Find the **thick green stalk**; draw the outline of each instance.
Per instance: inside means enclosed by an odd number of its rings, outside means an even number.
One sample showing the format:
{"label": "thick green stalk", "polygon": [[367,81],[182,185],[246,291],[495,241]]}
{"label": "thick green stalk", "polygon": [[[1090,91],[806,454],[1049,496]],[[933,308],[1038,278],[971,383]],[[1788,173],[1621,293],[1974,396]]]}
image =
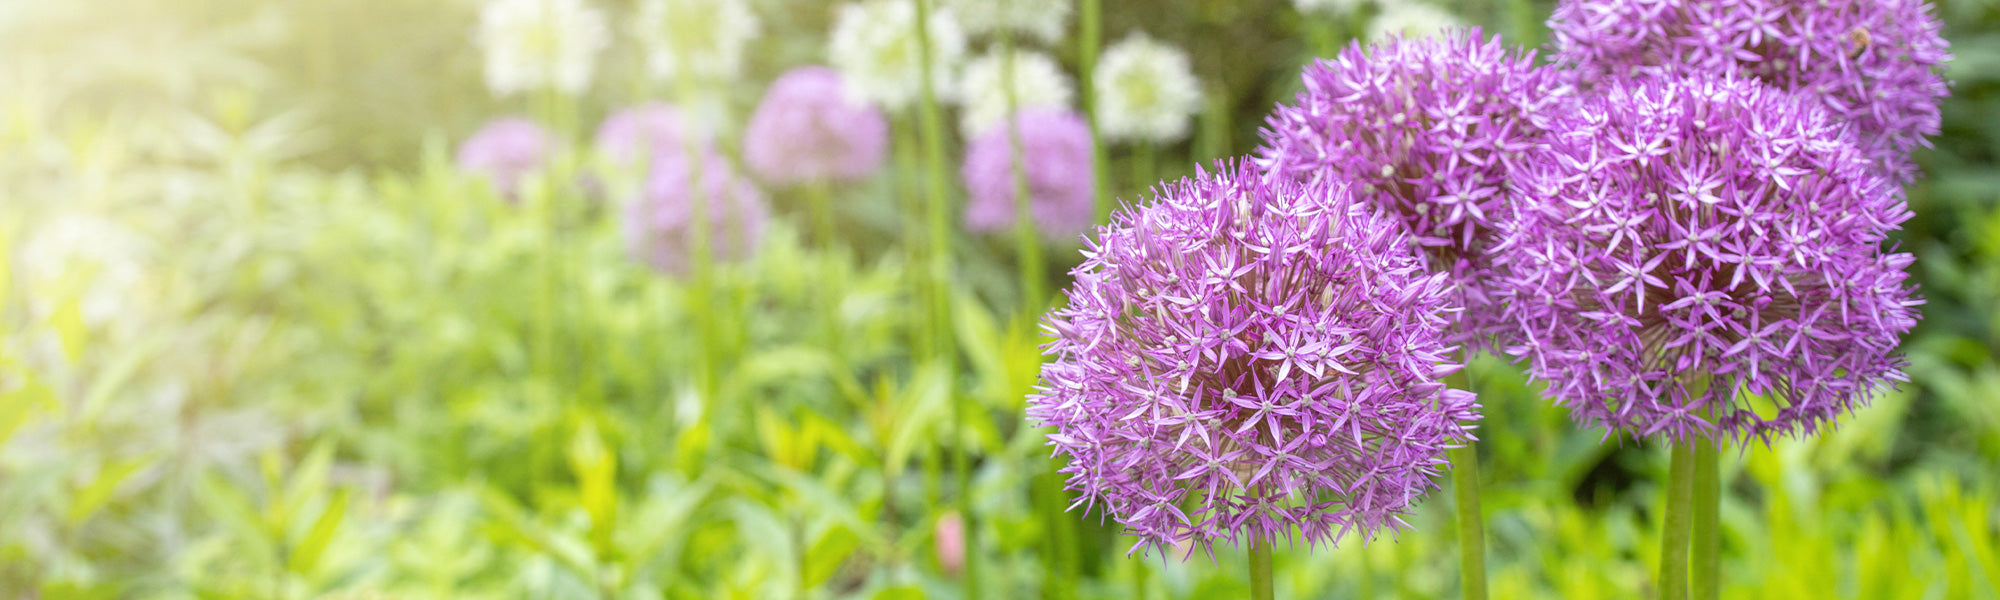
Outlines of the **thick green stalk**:
{"label": "thick green stalk", "polygon": [[1002,52],[1003,86],[1007,116],[1003,124],[1007,129],[1012,177],[1014,181],[1017,247],[1017,256],[1021,286],[1023,314],[1031,318],[1038,313],[1045,294],[1045,278],[1041,244],[1032,215],[1033,200],[1026,171],[1020,133],[1016,117],[1018,96],[1015,84],[1015,54],[1011,34],[1003,29],[998,37]]}
{"label": "thick green stalk", "polygon": [[1719,468],[1720,441],[1712,438],[1696,439],[1693,491],[1693,526],[1691,554],[1692,562],[1692,595],[1695,600],[1714,600],[1719,597],[1720,577],[1720,546],[1719,507],[1720,491]]}
{"label": "thick green stalk", "polygon": [[[919,168],[919,149],[915,114],[910,114],[896,120],[894,130],[896,138],[893,149],[897,162],[898,192],[905,199],[902,206],[904,234],[903,245],[906,255],[910,288],[914,290],[921,315],[929,315],[933,305],[930,298],[929,274],[925,269],[925,202],[921,185],[917,183]],[[934,338],[927,327],[912,327],[911,353],[912,357],[930,357],[934,352],[932,345]]]}
{"label": "thick green stalk", "polygon": [[[1462,596],[1467,600],[1482,600],[1487,597],[1484,560],[1483,521],[1479,496],[1479,466],[1477,449],[1474,441],[1468,439],[1463,447],[1448,450],[1451,463],[1456,517],[1456,531],[1459,542]],[[1469,374],[1462,369],[1447,377],[1447,385],[1457,389],[1472,390]]]}
{"label": "thick green stalk", "polygon": [[1135,194],[1135,201],[1142,201],[1158,181],[1157,176],[1157,162],[1154,145],[1150,143],[1141,141],[1133,145],[1133,154],[1130,159],[1130,163]]}
{"label": "thick green stalk", "polygon": [[[932,74],[932,50],[927,27],[930,9],[928,0],[914,0],[917,16],[913,25],[918,39],[921,94],[919,109],[930,200],[927,216],[931,237],[928,256],[931,275],[932,311],[930,326],[935,339],[933,343],[947,382],[956,382],[956,354],[951,329],[949,267],[950,250],[944,150],[944,131]],[[964,596],[972,600],[980,598],[978,526],[973,504],[969,496],[970,460],[963,446],[962,426],[965,408],[955,385],[947,390],[951,419],[947,448],[951,452],[956,498],[965,527]]]}
{"label": "thick green stalk", "polygon": [[1479,496],[1478,469],[1478,454],[1475,445],[1469,442],[1463,447],[1450,450],[1449,454],[1453,467],[1452,477],[1457,515],[1457,532],[1459,541],[1462,595],[1467,600],[1482,600],[1487,597],[1484,558],[1483,527]]}
{"label": "thick green stalk", "polygon": [[1101,12],[1101,0],[1081,0],[1079,20],[1079,66],[1083,104],[1089,124],[1092,139],[1093,209],[1097,222],[1106,222],[1113,204],[1107,196],[1106,157],[1104,145],[1099,137],[1099,122],[1096,92],[1094,84],[1096,63],[1102,39]]}
{"label": "thick green stalk", "polygon": [[1252,539],[1249,543],[1249,558],[1251,599],[1256,600],[1272,600],[1274,596],[1271,547],[1274,542],[1267,542],[1261,543]]}
{"label": "thick green stalk", "polygon": [[[684,148],[687,158],[690,212],[692,287],[688,313],[696,324],[696,333],[701,351],[696,356],[696,384],[704,409],[702,415],[712,415],[716,400],[714,396],[718,386],[718,335],[713,324],[728,317],[714,312],[712,286],[713,251],[710,238],[709,202],[703,180],[706,159],[694,136],[685,136]],[[705,125],[698,122],[694,113],[695,99],[695,85],[686,68],[676,79],[677,94],[680,101],[684,131],[697,131]],[[711,445],[715,444],[716,437],[711,437]]]}
{"label": "thick green stalk", "polygon": [[[823,181],[815,181],[806,185],[804,190],[812,217],[815,243],[824,255],[831,255],[836,252],[835,225],[831,205],[829,185]],[[838,348],[841,342],[837,306],[840,297],[836,292],[834,283],[835,270],[822,268],[819,276],[826,279],[813,302],[818,309],[825,339],[825,347],[837,363],[844,357]]]}
{"label": "thick green stalk", "polygon": [[1663,527],[1660,569],[1658,587],[1660,600],[1687,600],[1688,593],[1689,546],[1692,522],[1694,441],[1672,441],[1672,454]]}

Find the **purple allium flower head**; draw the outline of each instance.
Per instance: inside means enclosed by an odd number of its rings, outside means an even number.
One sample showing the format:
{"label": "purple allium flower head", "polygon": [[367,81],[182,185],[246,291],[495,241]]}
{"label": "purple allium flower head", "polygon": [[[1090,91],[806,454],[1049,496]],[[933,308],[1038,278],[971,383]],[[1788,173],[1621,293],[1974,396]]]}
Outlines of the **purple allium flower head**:
{"label": "purple allium flower head", "polygon": [[[687,151],[688,135],[686,118],[680,109],[664,103],[649,102],[638,106],[619,110],[606,118],[595,133],[594,146],[600,155],[615,163],[635,166],[647,157],[663,158],[684,155]],[[711,143],[713,133],[703,129],[692,132],[694,146],[706,151]]]}
{"label": "purple allium flower head", "polygon": [[519,178],[542,167],[557,146],[557,140],[550,132],[529,119],[517,117],[508,117],[492,121],[483,126],[461,144],[456,156],[456,164],[462,170],[486,177],[501,196],[510,201],[516,200]]}
{"label": "purple allium flower head", "polygon": [[1247,161],[1158,188],[1155,201],[1119,211],[1086,245],[1065,305],[1051,312],[1043,327],[1053,335],[1037,392],[1029,397],[1028,419],[1056,430],[1049,438],[1058,455],[1068,455],[1069,488],[1081,493],[1077,505],[1101,503],[1139,541],[1133,548],[1238,539],[1266,543],[1301,532],[1309,544],[1332,543],[1351,529],[1369,537],[1381,527],[1400,527],[1400,515],[1436,483],[1446,448],[1469,440],[1477,406],[1470,392],[1447,389],[1439,379],[1460,368],[1445,337],[1453,295],[1448,275],[1430,272],[1402,229],[1351,196],[1344,181],[1267,181]]}
{"label": "purple allium flower head", "polygon": [[[1027,109],[1016,114],[1013,123],[1019,137],[1030,198],[1030,212],[1043,235],[1050,240],[1072,239],[1086,232],[1094,219],[1092,201],[1094,181],[1091,163],[1091,133],[1084,118],[1067,110]],[[971,197],[964,217],[967,229],[979,232],[999,232],[1016,226],[1016,185],[1008,127],[994,127],[968,144],[962,174]]]}
{"label": "purple allium flower head", "polygon": [[655,160],[641,196],[627,206],[623,225],[629,253],[659,271],[672,275],[686,275],[693,260],[695,237],[691,182],[692,168],[698,166],[703,198],[708,202],[706,211],[708,243],[717,261],[741,260],[750,257],[763,238],[767,212],[764,195],[751,181],[738,174],[724,157],[707,153],[699,165],[681,156],[670,156]]}
{"label": "purple allium flower head", "polygon": [[1754,77],[1774,87],[1811,94],[1834,118],[1854,123],[1863,153],[1902,182],[1915,179],[1909,153],[1939,132],[1939,102],[1949,91],[1940,73],[1951,56],[1927,1],[1918,0],[1562,0],[1550,21],[1557,61],[1582,84],[1638,74],[1675,73],[1733,74]]}
{"label": "purple allium flower head", "polygon": [[[1843,125],[1828,117],[1813,101],[1745,78],[1700,76],[1624,81],[1581,103],[1558,127],[1547,156],[1521,175],[1535,202],[1505,225],[1495,260],[1506,263],[1504,289],[1523,339],[1508,352],[1528,358],[1531,375],[1548,383],[1547,393],[1584,423],[1635,436],[1760,438],[1813,431],[1903,377],[1895,347],[1915,323],[1918,300],[1905,280],[1912,255],[1883,250],[1885,239],[1910,215],[1898,186],[1872,167]],[[1745,393],[1763,396],[1777,408],[1761,414],[1737,398]]]}
{"label": "purple allium flower head", "polygon": [[851,98],[839,73],[826,67],[809,66],[792,69],[773,83],[748,123],[743,144],[746,165],[767,182],[778,185],[861,180],[881,166],[887,148],[888,128],[884,115],[873,106]]}
{"label": "purple allium flower head", "polygon": [[1453,341],[1470,347],[1481,346],[1503,321],[1486,286],[1493,278],[1486,255],[1494,222],[1513,206],[1510,173],[1532,149],[1544,143],[1546,125],[1570,92],[1549,69],[1535,67],[1533,52],[1507,51],[1498,37],[1486,38],[1473,28],[1417,39],[1390,39],[1366,48],[1352,44],[1335,59],[1317,61],[1303,73],[1305,89],[1291,105],[1280,105],[1267,120],[1256,162],[1271,177],[1288,177],[1302,181],[1324,178],[1352,182],[1357,197],[1400,219],[1437,267],[1451,273],[1462,297],[1454,302],[1466,308],[1453,330]]}

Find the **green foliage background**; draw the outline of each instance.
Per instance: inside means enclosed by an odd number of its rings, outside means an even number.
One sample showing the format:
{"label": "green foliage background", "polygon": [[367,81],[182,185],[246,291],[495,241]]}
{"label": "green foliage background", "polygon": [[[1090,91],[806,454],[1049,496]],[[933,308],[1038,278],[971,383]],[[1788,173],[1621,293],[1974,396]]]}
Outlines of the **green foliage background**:
{"label": "green foliage background", "polygon": [[[1202,598],[1244,595],[1240,551],[1185,560],[1123,558],[1128,543],[1092,514],[1053,515],[1041,434],[1021,422],[1022,398],[1035,376],[1040,332],[1018,317],[1010,241],[954,235],[956,370],[912,348],[926,335],[903,219],[922,174],[897,166],[838,195],[844,251],[801,244],[800,198],[773,191],[781,218],[757,259],[719,271],[715,307],[694,314],[683,286],[628,262],[610,210],[565,177],[589,166],[579,152],[535,182],[523,206],[510,206],[449,165],[450,144],[487,119],[530,107],[489,97],[479,81],[472,0],[81,0],[0,4],[0,420],[0,598],[954,598],[962,591],[935,542],[953,499],[948,446],[972,452],[973,558],[987,597]],[[2000,598],[2000,170],[2000,4],[1992,0],[1938,1],[1956,57],[1943,134],[1919,159],[1929,175],[1909,191],[1916,216],[1903,236],[1928,301],[1920,329],[1906,341],[1913,381],[1818,438],[1773,441],[1724,455],[1726,597]],[[1609,598],[1649,594],[1666,449],[1576,428],[1501,360],[1473,365],[1487,411],[1480,443],[1495,597]],[[1301,62],[1356,25],[1303,19],[1281,0],[1110,0],[1105,8],[1107,39],[1138,28],[1188,49],[1215,102],[1194,139],[1144,156],[1111,148],[1112,191],[1129,200],[1144,183],[1253,146],[1263,113],[1292,93]],[[1449,494],[1435,494],[1394,538],[1278,554],[1280,597],[1441,597],[1457,593]],[[112,318],[92,318],[89,302],[103,265],[32,266],[26,245],[66,215],[93,215],[132,230],[141,275],[115,289]],[[831,3],[756,1],[766,26],[742,81],[708,91],[740,122],[769,80],[788,67],[820,61]],[[569,106],[578,124],[661,91],[641,80],[629,41],[607,52],[594,91]],[[1474,22],[1536,44],[1547,2],[1488,0],[1454,8]],[[701,397],[690,378],[703,359],[725,374],[715,396]],[[703,320],[721,322],[722,340],[702,347],[691,334]],[[1055,248],[1052,273],[1073,264],[1074,248]],[[952,424],[954,396],[974,407]],[[1074,74],[1076,49],[1053,48]]]}

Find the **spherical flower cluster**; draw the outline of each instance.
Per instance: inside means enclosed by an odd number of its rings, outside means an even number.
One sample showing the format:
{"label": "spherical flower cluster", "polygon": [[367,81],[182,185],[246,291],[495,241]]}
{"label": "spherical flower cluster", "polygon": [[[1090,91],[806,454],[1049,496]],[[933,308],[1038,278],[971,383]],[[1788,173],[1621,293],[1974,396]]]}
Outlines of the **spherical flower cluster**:
{"label": "spherical flower cluster", "polygon": [[1371,0],[1293,0],[1294,8],[1302,13],[1313,14],[1341,15],[1352,14]]}
{"label": "spherical flower cluster", "polygon": [[[914,3],[908,0],[865,0],[841,6],[835,19],[828,50],[829,61],[846,79],[848,92],[858,99],[872,103],[890,112],[900,112],[913,105],[922,93],[922,52],[915,25],[917,15]],[[953,73],[965,55],[965,35],[949,10],[934,9],[928,12],[925,30],[928,39],[932,88],[941,100],[953,96]]]}
{"label": "spherical flower cluster", "polygon": [[[1547,382],[1547,393],[1583,423],[1609,427],[1611,433],[1686,439],[1702,436],[1748,438],[1813,431],[1903,376],[1894,348],[1916,320],[1914,289],[1904,283],[1912,255],[1882,250],[1885,238],[1910,216],[1898,187],[1875,171],[1842,126],[1809,101],[1748,79],[1703,76],[1622,81],[1583,103],[1555,129],[1548,155],[1523,172],[1522,183],[1538,201],[1506,225],[1496,259],[1507,264],[1504,289],[1523,337],[1509,352],[1529,358],[1532,376]],[[1760,394],[1777,408],[1764,414],[1736,398]]]}
{"label": "spherical flower cluster", "polygon": [[[1032,218],[1043,235],[1050,240],[1072,240],[1086,232],[1093,220],[1094,175],[1091,166],[1091,138],[1088,123],[1078,114],[1064,110],[1037,109],[1020,112],[1013,123],[1018,135]],[[970,197],[964,218],[967,229],[976,232],[1001,232],[1016,226],[1017,208],[1017,182],[1008,127],[995,127],[969,144],[962,172]]]}
{"label": "spherical flower cluster", "polygon": [[[752,182],[738,174],[724,157],[705,153],[698,162],[681,155],[656,159],[639,197],[627,205],[623,225],[629,254],[662,273],[678,276],[687,274],[695,257],[696,227],[704,227],[712,257],[719,262],[750,258],[761,243],[768,215],[764,195]],[[695,224],[692,177],[697,175],[697,167],[701,198],[706,201],[705,224]]]}
{"label": "spherical flower cluster", "polygon": [[1100,131],[1107,139],[1135,141],[1145,143],[1168,143],[1180,140],[1187,135],[1191,116],[1201,108],[1201,85],[1191,71],[1187,55],[1178,48],[1155,41],[1141,33],[1134,33],[1106,49],[1093,74]]}
{"label": "spherical flower cluster", "polygon": [[1380,41],[1393,37],[1422,38],[1451,29],[1463,27],[1464,23],[1452,13],[1431,4],[1416,0],[1403,0],[1384,4],[1381,11],[1369,24],[1367,40]]}
{"label": "spherical flower cluster", "polygon": [[1914,180],[1915,169],[1907,155],[1939,132],[1939,101],[1950,92],[1940,73],[1950,58],[1937,21],[1925,0],[1657,0],[1645,3],[1620,0],[1563,0],[1550,21],[1557,60],[1581,82],[1603,81],[1636,74],[1668,73],[1752,76],[1778,88],[1810,94],[1837,120],[1854,123],[1862,150],[1886,172],[1903,182]]}
{"label": "spherical flower cluster", "polygon": [[1072,8],[1070,0],[946,0],[945,5],[961,18],[969,35],[1005,32],[1030,37],[1046,44],[1053,44],[1061,40]]}
{"label": "spherical flower cluster", "polygon": [[609,45],[610,37],[603,15],[580,0],[492,0],[482,8],[476,39],[484,54],[484,76],[490,90],[499,97],[540,89],[552,89],[565,94],[578,95],[587,89],[594,71],[596,56]]}
{"label": "spherical flower cluster", "polygon": [[770,88],[746,127],[743,145],[745,163],[768,183],[779,184],[848,181],[863,179],[879,167],[887,151],[888,124],[881,112],[869,105],[850,99],[840,74],[826,67],[811,66],[794,69],[779,78]]}
{"label": "spherical flower cluster", "polygon": [[1156,201],[1119,212],[1086,248],[1065,304],[1046,319],[1051,356],[1027,411],[1031,421],[1056,428],[1049,438],[1057,454],[1068,456],[1069,487],[1083,495],[1077,504],[1098,503],[1146,547],[1227,540],[1263,544],[1302,533],[1307,543],[1331,542],[1352,529],[1366,536],[1401,523],[1399,516],[1437,483],[1446,448],[1467,441],[1477,414],[1473,394],[1446,388],[1439,379],[1458,369],[1444,335],[1451,309],[1448,277],[1429,272],[1400,229],[1348,195],[1343,181],[1267,181],[1246,163],[1161,187]]}
{"label": "spherical flower cluster", "polygon": [[496,192],[509,201],[518,200],[518,185],[521,178],[543,167],[556,148],[558,143],[554,135],[533,121],[519,117],[506,117],[489,122],[462,143],[456,155],[456,164],[461,170],[485,177]]}
{"label": "spherical flower cluster", "polygon": [[[968,138],[978,136],[1004,121],[1009,113],[1008,99],[1009,87],[1007,56],[997,48],[967,63],[958,91],[963,101],[961,109],[961,133]],[[1056,61],[1045,53],[1017,49],[1013,52],[1011,84],[1015,110],[1039,108],[1068,108],[1073,101],[1074,89]]]}
{"label": "spherical flower cluster", "polygon": [[1451,273],[1459,285],[1461,312],[1453,340],[1468,347],[1479,346],[1504,323],[1495,300],[1485,286],[1493,279],[1486,250],[1492,245],[1492,228],[1518,201],[1509,179],[1533,149],[1545,142],[1546,128],[1570,93],[1556,75],[1535,66],[1533,54],[1506,50],[1498,38],[1483,38],[1477,29],[1417,40],[1393,38],[1368,48],[1352,45],[1334,59],[1315,62],[1304,74],[1304,90],[1293,104],[1280,106],[1267,120],[1257,161],[1269,176],[1306,180],[1329,178],[1354,183],[1356,196],[1400,219],[1430,256],[1434,267]]}
{"label": "spherical flower cluster", "polygon": [[[685,114],[674,106],[657,102],[650,102],[619,110],[610,115],[601,123],[594,136],[593,146],[600,156],[616,165],[631,166],[650,161],[650,157],[661,157],[686,154],[690,141],[695,149],[707,149],[712,142],[713,134],[703,128],[692,132],[693,141],[688,139],[690,122]],[[693,127],[702,128],[706,124],[694,122]]]}
{"label": "spherical flower cluster", "polygon": [[643,47],[648,73],[658,81],[673,81],[684,72],[696,80],[715,81],[730,81],[741,73],[745,45],[760,34],[760,22],[745,0],[643,0],[639,5],[637,17],[632,23],[633,33]]}

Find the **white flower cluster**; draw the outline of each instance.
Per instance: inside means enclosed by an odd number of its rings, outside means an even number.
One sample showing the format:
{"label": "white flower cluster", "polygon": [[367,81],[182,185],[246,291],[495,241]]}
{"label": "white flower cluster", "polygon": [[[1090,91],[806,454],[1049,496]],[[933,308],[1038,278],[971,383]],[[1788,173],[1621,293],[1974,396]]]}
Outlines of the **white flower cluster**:
{"label": "white flower cluster", "polygon": [[[1008,103],[1007,56],[997,48],[967,63],[958,92],[962,101],[961,112],[961,132],[969,139],[1006,120],[1009,114]],[[1072,85],[1056,61],[1046,53],[1016,49],[1013,53],[1012,89],[1014,96],[1014,106],[1017,111],[1033,108],[1067,108],[1072,104],[1074,93]]]}
{"label": "white flower cluster", "polygon": [[483,6],[475,40],[484,52],[484,77],[489,88],[495,95],[504,96],[540,89],[551,89],[566,94],[580,94],[588,88],[594,71],[596,57],[611,42],[603,14],[579,0],[493,0]]}
{"label": "white flower cluster", "polygon": [[632,25],[634,34],[642,46],[649,74],[657,80],[671,81],[680,76],[684,68],[693,79],[708,81],[727,81],[741,74],[745,45],[761,33],[761,22],[745,0],[644,0]]}
{"label": "white flower cluster", "polygon": [[1371,0],[1292,0],[1295,7],[1300,13],[1339,15],[1351,14]]}
{"label": "white flower cluster", "polygon": [[1452,13],[1431,4],[1414,0],[1392,0],[1384,3],[1381,11],[1369,25],[1368,41],[1377,41],[1393,35],[1400,35],[1406,38],[1423,38],[1449,28],[1462,27],[1466,24]]}
{"label": "white flower cluster", "polygon": [[[872,103],[891,113],[902,111],[912,105],[922,92],[922,50],[916,32],[916,10],[912,0],[865,0],[840,6],[830,37],[829,63],[843,75],[848,93],[856,100]],[[925,28],[929,39],[933,90],[942,97],[951,95],[952,72],[963,59],[966,49],[965,35],[950,10],[931,10]]]}
{"label": "white flower cluster", "polygon": [[1130,140],[1149,143],[1168,143],[1184,138],[1188,133],[1191,116],[1201,108],[1201,85],[1191,71],[1187,54],[1176,47],[1155,41],[1142,33],[1134,33],[1106,49],[1093,74],[1099,132],[1109,140]]}
{"label": "white flower cluster", "polygon": [[961,18],[969,35],[979,35],[1004,31],[1038,40],[1045,44],[1053,44],[1062,40],[1072,7],[1070,0],[947,0],[946,5]]}

